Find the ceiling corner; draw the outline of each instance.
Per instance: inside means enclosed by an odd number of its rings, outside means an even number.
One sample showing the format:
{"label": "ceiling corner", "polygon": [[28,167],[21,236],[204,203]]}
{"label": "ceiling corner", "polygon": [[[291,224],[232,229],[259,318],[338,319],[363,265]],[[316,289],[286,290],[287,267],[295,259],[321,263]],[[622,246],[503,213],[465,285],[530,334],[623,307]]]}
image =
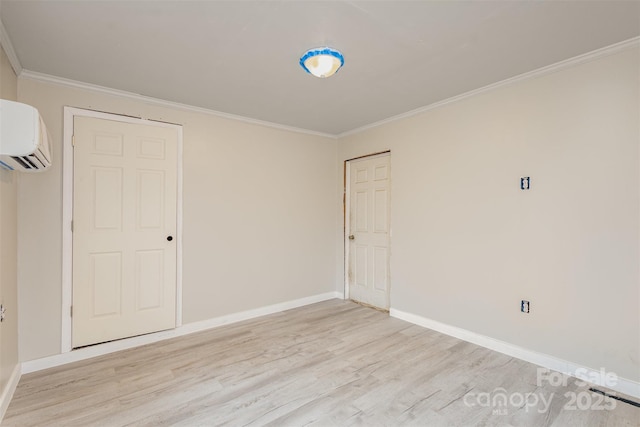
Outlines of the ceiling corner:
{"label": "ceiling corner", "polygon": [[0,45],[3,49],[6,54],[11,65],[17,77],[22,73],[22,66],[16,54],[8,34],[6,31],[1,19],[0,20]]}

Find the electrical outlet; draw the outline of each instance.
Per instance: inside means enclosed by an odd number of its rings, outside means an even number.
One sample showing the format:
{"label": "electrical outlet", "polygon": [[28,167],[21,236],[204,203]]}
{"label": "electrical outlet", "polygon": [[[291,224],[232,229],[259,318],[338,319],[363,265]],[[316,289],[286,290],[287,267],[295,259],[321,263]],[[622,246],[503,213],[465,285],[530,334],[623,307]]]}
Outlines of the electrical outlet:
{"label": "electrical outlet", "polygon": [[520,186],[521,190],[529,190],[530,188],[530,177],[521,177],[520,182]]}
{"label": "electrical outlet", "polygon": [[521,312],[525,313],[529,313],[530,311],[530,302],[525,300],[522,300],[521,303]]}
{"label": "electrical outlet", "polygon": [[0,304],[0,322],[4,321],[6,310],[7,309],[3,306],[5,305]]}

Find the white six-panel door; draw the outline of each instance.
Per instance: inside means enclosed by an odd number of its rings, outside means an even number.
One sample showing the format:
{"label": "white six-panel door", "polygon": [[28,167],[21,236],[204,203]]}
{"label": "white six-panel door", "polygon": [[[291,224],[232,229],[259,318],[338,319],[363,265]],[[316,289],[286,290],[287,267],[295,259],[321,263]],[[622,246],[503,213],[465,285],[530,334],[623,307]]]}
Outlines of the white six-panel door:
{"label": "white six-panel door", "polygon": [[176,129],[86,117],[76,117],[74,121],[73,260],[72,344],[74,348],[172,328],[176,326],[176,267],[177,151],[178,136]]}
{"label": "white six-panel door", "polygon": [[389,271],[390,183],[390,156],[387,154],[349,162],[350,174],[349,190],[350,194],[349,219],[349,264],[348,269],[349,295],[351,299],[384,309],[389,309],[390,276]]}

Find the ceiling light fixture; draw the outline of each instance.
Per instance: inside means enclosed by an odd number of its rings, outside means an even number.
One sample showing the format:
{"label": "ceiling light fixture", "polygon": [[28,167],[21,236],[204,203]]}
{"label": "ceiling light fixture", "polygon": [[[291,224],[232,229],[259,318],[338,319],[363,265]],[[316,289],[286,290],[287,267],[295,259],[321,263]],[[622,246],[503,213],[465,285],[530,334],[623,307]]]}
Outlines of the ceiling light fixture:
{"label": "ceiling light fixture", "polygon": [[344,64],[344,58],[341,52],[335,49],[328,47],[312,48],[305,52],[300,59],[299,63],[305,71],[317,77],[322,78],[330,77],[338,71]]}

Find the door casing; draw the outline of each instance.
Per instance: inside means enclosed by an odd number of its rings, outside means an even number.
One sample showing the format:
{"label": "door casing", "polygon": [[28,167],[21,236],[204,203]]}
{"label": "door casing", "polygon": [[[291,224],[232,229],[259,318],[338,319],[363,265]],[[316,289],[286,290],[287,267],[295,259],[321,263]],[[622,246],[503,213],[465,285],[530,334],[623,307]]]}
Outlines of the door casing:
{"label": "door casing", "polygon": [[[73,238],[71,228],[72,224],[73,204],[73,146],[74,118],[80,116],[144,125],[175,128],[178,134],[177,159],[177,177],[176,248],[177,252],[176,277],[176,327],[180,327],[182,323],[182,232],[183,212],[182,193],[183,171],[182,160],[183,134],[181,125],[116,114],[64,106],[63,160],[63,205],[62,226],[63,230],[62,243],[62,296],[61,319],[61,353],[67,353],[72,351],[72,325],[71,308],[72,304],[73,250]],[[94,347],[100,347],[100,343]]]}

